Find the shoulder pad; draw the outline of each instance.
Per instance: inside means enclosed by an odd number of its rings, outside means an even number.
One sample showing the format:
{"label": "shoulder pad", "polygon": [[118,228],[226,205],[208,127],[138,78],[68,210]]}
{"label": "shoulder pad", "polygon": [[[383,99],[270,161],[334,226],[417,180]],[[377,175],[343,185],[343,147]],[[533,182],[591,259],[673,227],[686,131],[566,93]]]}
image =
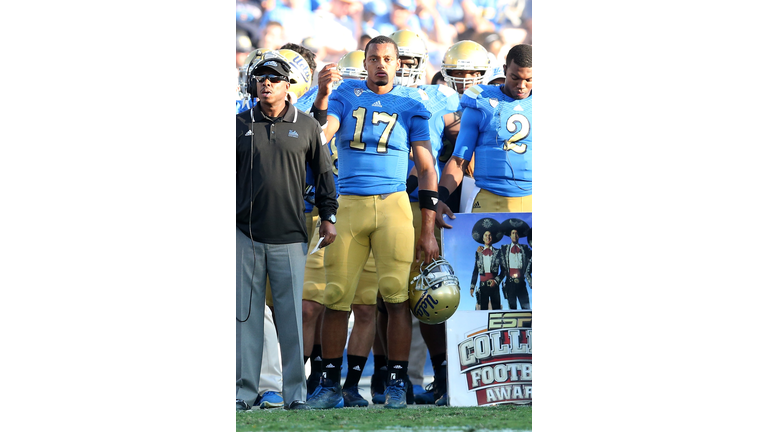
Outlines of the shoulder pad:
{"label": "shoulder pad", "polygon": [[446,96],[449,97],[453,95],[458,93],[453,89],[447,86],[441,84],[439,85],[438,86],[438,90]]}

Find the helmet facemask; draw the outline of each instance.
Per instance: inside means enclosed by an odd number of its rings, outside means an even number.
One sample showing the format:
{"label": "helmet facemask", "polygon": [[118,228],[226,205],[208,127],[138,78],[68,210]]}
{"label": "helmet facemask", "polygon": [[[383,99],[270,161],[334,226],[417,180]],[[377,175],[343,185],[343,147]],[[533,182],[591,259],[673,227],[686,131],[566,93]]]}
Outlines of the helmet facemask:
{"label": "helmet facemask", "polygon": [[401,64],[401,68],[396,71],[396,75],[394,79],[394,85],[413,86],[423,83],[423,78],[426,71],[426,64],[423,57],[409,57],[400,55]]}

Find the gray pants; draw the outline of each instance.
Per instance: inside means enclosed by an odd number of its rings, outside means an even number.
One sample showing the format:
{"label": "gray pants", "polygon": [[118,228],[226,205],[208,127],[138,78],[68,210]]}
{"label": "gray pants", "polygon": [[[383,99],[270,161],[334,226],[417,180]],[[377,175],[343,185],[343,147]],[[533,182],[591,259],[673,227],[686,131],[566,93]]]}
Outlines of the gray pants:
{"label": "gray pants", "polygon": [[245,322],[236,322],[236,356],[237,366],[236,397],[253,406],[258,395],[264,340],[264,317],[266,279],[269,275],[275,311],[274,318],[281,350],[283,377],[283,398],[286,405],[296,400],[306,401],[306,380],[303,361],[302,316],[302,298],[304,271],[307,251],[307,243],[298,243],[278,245],[253,242],[236,227],[237,271],[237,319],[244,320],[248,315],[250,298],[250,315]]}

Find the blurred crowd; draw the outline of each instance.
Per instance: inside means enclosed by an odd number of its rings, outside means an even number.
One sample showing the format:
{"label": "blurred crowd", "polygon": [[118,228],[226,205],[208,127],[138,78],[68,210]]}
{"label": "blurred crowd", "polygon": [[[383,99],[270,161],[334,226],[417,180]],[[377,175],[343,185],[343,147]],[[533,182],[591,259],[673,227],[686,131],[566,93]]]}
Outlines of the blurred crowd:
{"label": "blurred crowd", "polygon": [[532,44],[532,0],[374,0],[360,1],[338,0],[236,0],[236,68],[240,67],[248,54],[256,48],[277,49],[287,43],[301,44],[316,53],[317,71],[327,63],[336,63],[345,53],[363,48],[370,38],[380,35],[389,35],[397,30],[408,29],[419,32],[426,41],[430,52],[426,77],[430,79],[439,71],[446,50],[460,40],[471,40],[480,43],[488,52],[494,65],[503,65],[505,55],[511,47],[520,43]]}

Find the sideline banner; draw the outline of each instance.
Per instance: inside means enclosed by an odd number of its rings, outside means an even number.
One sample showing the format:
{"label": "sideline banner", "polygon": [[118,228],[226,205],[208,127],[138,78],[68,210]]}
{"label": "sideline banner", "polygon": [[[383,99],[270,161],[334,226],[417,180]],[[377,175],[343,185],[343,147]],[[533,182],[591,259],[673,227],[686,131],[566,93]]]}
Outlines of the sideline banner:
{"label": "sideline banner", "polygon": [[457,311],[446,323],[448,394],[448,405],[453,406],[485,406],[501,404],[527,405],[532,403],[532,332],[531,328],[532,316],[531,310],[525,311]]}

